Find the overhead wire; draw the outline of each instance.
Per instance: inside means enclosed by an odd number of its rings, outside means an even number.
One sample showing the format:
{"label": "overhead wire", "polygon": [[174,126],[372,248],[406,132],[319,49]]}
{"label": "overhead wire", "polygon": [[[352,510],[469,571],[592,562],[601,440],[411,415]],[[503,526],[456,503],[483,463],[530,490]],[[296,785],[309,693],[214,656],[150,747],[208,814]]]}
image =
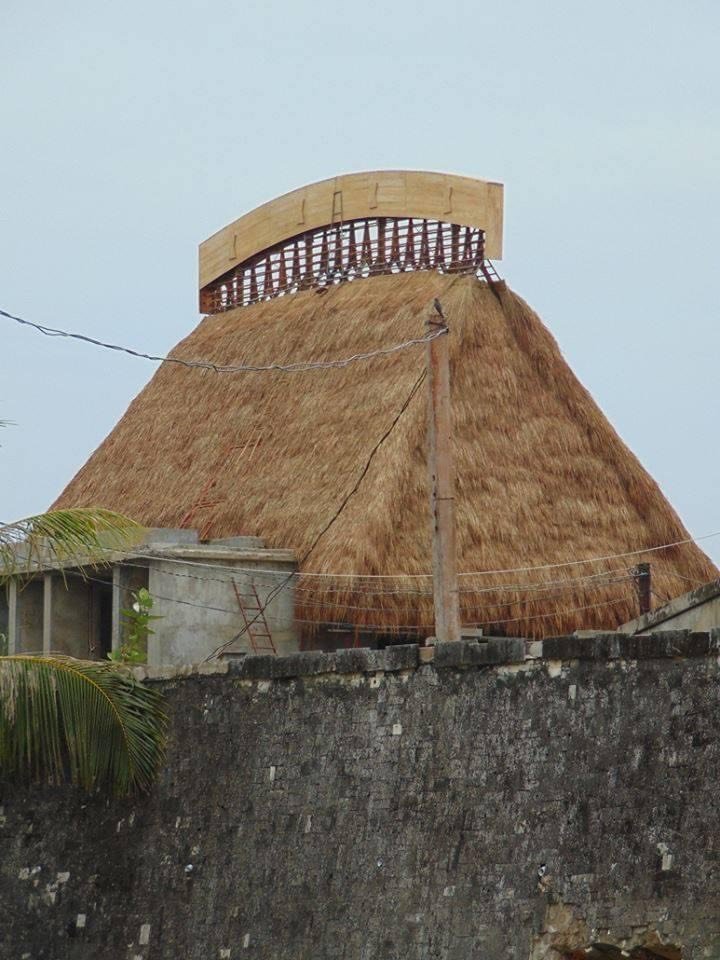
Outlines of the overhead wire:
{"label": "overhead wire", "polygon": [[[519,617],[468,621],[464,626],[497,626],[509,623],[521,622],[565,615],[628,601],[626,597],[619,597],[597,603],[544,613],[524,615]],[[237,610],[166,596],[153,592],[154,598],[215,612],[236,614]],[[361,630],[433,630],[433,624],[394,624],[390,625],[386,624],[359,624]],[[345,621],[314,620],[293,618],[295,622],[309,625],[345,628],[350,628],[356,625]],[[68,574],[89,581],[111,586],[110,582],[79,571],[69,570]],[[237,642],[238,637],[234,637],[222,645],[223,649]],[[266,616],[270,620],[284,622],[286,618]],[[119,588],[126,593],[131,592],[133,588],[129,586]],[[205,659],[209,660],[217,656],[214,652]]]}
{"label": "overhead wire", "polygon": [[[626,552],[530,566],[481,570],[458,573],[458,577],[468,578],[517,573],[531,573],[537,571],[559,569],[595,563],[599,563],[639,556],[709,539],[720,536],[720,531]],[[305,578],[369,581],[378,581],[414,579],[432,579],[432,573],[410,573],[374,574],[316,571],[303,571],[294,572],[294,576]],[[176,558],[162,557],[165,562],[181,563],[188,566],[211,567],[218,569],[235,569],[206,561],[188,560]],[[255,573],[278,576],[278,571],[265,568],[258,568]],[[133,553],[134,556],[158,560],[158,554]],[[107,551],[117,553],[117,549],[107,548]]]}
{"label": "overhead wire", "polygon": [[[373,460],[382,445],[391,434],[417,393],[426,376],[426,371],[423,369],[400,408],[385,431],[373,446],[353,486],[343,499],[328,522],[322,527],[300,559],[299,566],[303,565],[312,553],[322,538],[336,521],[358,489],[369,470]],[[297,572],[293,571],[287,578],[282,581],[270,593],[261,609],[252,620],[248,622],[233,640],[219,646],[207,659],[212,659],[218,656],[233,643],[242,637],[262,615],[265,609],[295,576]],[[438,329],[447,333],[448,328],[444,326]]]}
{"label": "overhead wire", "polygon": [[[553,589],[552,584],[545,587],[551,591],[542,595],[517,599],[510,599],[496,603],[479,605],[481,609],[489,609],[508,606],[517,603],[531,603],[555,598],[564,595],[569,590],[580,589],[575,581],[565,581],[565,589]],[[300,599],[300,606],[330,607],[367,612],[386,612],[388,607],[349,604],[321,599],[312,600]],[[156,575],[220,583],[228,585],[233,582],[232,577],[205,577],[161,569],[156,571]],[[609,579],[594,579],[585,581],[585,587],[594,587],[609,586],[616,583],[629,582],[634,579],[632,575],[616,576]],[[246,568],[234,568],[235,575],[253,575],[253,571]],[[147,569],[146,565],[129,563],[127,566],[143,569]],[[428,593],[423,596],[429,599],[432,595]],[[252,594],[239,594],[250,598]],[[523,589],[512,588],[521,593]],[[294,587],[296,594],[300,588]],[[563,584],[557,580],[556,585]]]}
{"label": "overhead wire", "polygon": [[353,363],[391,355],[411,347],[426,344],[447,333],[447,327],[442,327],[422,337],[412,338],[394,345],[356,354],[342,359],[321,361],[309,360],[283,363],[223,365],[207,360],[186,360],[176,357],[155,355],[115,344],[102,341],[84,334],[75,333],[33,322],[0,309],[1,316],[33,329],[48,337],[59,337],[87,343],[102,348],[155,362],[176,364],[191,369],[207,369],[219,374],[231,374],[265,372],[281,372],[290,373],[343,368]]}

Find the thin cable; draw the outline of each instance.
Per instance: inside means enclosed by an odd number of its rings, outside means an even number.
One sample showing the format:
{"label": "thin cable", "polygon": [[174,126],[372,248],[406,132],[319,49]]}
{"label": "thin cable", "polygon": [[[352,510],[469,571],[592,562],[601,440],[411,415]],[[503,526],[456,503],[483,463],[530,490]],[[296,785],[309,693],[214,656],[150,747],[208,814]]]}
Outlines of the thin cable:
{"label": "thin cable", "polygon": [[[299,567],[304,564],[324,535],[336,521],[358,489],[369,470],[373,460],[379,449],[391,433],[410,404],[426,377],[426,373],[424,369],[415,382],[410,392],[402,406],[390,425],[374,446],[369,455],[364,466],[360,472],[354,485],[344,498],[333,516],[317,535],[299,562]],[[447,331],[446,326],[443,330]]]}
{"label": "thin cable", "polygon": [[[483,570],[463,573],[459,573],[457,577],[477,577],[504,574],[532,572],[542,570],[567,568],[572,566],[603,562],[657,552],[691,543],[695,543],[720,536],[720,530],[709,534],[671,542],[664,544],[622,553],[533,566]],[[294,576],[305,578],[372,580],[432,579],[432,574],[413,574],[403,573],[381,574],[341,573],[327,572],[297,571]],[[178,559],[148,554],[133,554],[139,557],[197,566],[224,569],[220,566],[209,562]],[[267,569],[257,569],[255,573],[278,576],[280,572]]]}
{"label": "thin cable", "polygon": [[[311,554],[321,539],[338,518],[356,492],[367,473],[375,456],[382,445],[389,436],[409,406],[424,380],[426,373],[424,368],[413,385],[407,397],[389,426],[373,447],[353,487],[344,498],[332,517],[318,533],[299,561],[299,566],[303,565]],[[218,647],[206,660],[215,659],[226,649],[242,637],[263,614],[265,609],[296,575],[295,570],[269,593],[261,609],[232,640]],[[445,326],[440,329],[446,333],[449,329]]]}
{"label": "thin cable", "polygon": [[[460,587],[459,593],[468,596],[475,596],[485,593],[520,593],[530,591],[542,592],[557,587],[580,589],[583,583],[585,587],[602,586],[634,579],[623,566],[614,569],[578,577],[568,577],[561,580],[546,580],[540,583],[500,583],[485,587]],[[397,596],[432,597],[432,588],[400,590],[394,590],[348,587],[337,588],[321,586],[316,588],[296,586],[294,592],[307,594],[311,596],[353,592],[370,597],[393,597]],[[251,568],[172,559],[173,563],[196,566],[216,572],[224,570],[237,574],[251,573],[254,579],[271,580],[270,576],[257,575],[258,570]],[[171,570],[157,570],[158,576],[177,577],[209,583],[231,583],[231,577],[211,577]],[[166,563],[171,559],[151,555],[136,554],[138,559],[157,560]],[[124,566],[147,570],[146,564],[123,560]],[[277,570],[275,576],[286,576],[285,571]],[[293,576],[302,578],[303,574],[293,571]],[[321,601],[333,606],[332,601]],[[625,574],[616,578],[615,574]]]}
{"label": "thin cable", "polygon": [[353,363],[390,355],[413,346],[425,344],[447,333],[447,328],[442,328],[421,338],[414,338],[392,346],[354,355],[340,360],[328,361],[299,361],[287,364],[273,362],[265,365],[220,365],[206,360],[188,361],[168,356],[157,356],[114,344],[104,342],[86,335],[70,332],[36,323],[0,310],[0,315],[37,331],[48,337],[58,337],[76,340],[106,349],[155,362],[177,364],[187,368],[212,370],[216,373],[281,372],[304,372],[315,370],[343,368]]}
{"label": "thin cable", "polygon": [[[494,626],[504,624],[556,617],[628,601],[626,597],[618,598],[583,606],[545,613],[504,619],[492,619],[480,621],[471,621],[463,626]],[[356,626],[361,630],[378,630],[387,632],[395,630],[433,630],[433,624],[365,624],[356,625],[345,621],[312,620],[294,618],[295,622],[309,625],[338,627],[351,629]],[[239,611],[165,596],[153,593],[156,598],[214,612],[235,614]],[[112,587],[109,581],[93,577],[78,571],[65,571],[80,578]],[[223,649],[236,641],[243,633],[222,645]],[[269,616],[267,619],[286,622],[287,618],[282,618]],[[124,592],[131,592],[133,587],[119,587]],[[215,657],[214,653],[207,656],[206,661]]]}
{"label": "thin cable", "polygon": [[[569,580],[565,589],[555,590],[548,584],[549,591],[537,596],[511,599],[489,604],[471,604],[469,609],[496,609],[518,604],[538,603],[563,596],[568,590],[579,588]],[[301,599],[298,605],[306,607],[318,607],[322,609],[329,607],[366,612],[392,612],[392,606],[361,606],[326,600]],[[155,574],[161,576],[171,576],[177,578],[187,578],[204,582],[215,582],[229,585],[233,582],[232,578],[201,577],[196,575],[166,570],[156,570]],[[585,586],[590,587],[603,587],[625,582],[632,582],[634,578],[629,576],[601,580],[597,579]],[[129,563],[125,565],[141,569],[147,569],[145,565]],[[235,568],[237,574],[242,575],[252,571]],[[160,599],[173,600],[154,593]],[[424,594],[427,599],[431,599],[431,594]],[[252,597],[252,594],[239,594],[243,596]],[[219,608],[205,607],[222,612]],[[190,604],[197,606],[205,606],[200,604]],[[299,588],[295,588],[296,594]]]}
{"label": "thin cable", "polygon": [[[505,568],[459,573],[457,577],[466,577],[483,576],[527,572],[533,572],[537,570],[558,569],[578,565],[603,562],[651,553],[720,536],[720,530],[709,534],[698,537],[691,537],[648,548],[608,555],[525,567]],[[432,574],[372,574],[307,572],[303,571],[302,576],[307,577],[353,578],[364,579],[427,579],[432,578]]]}

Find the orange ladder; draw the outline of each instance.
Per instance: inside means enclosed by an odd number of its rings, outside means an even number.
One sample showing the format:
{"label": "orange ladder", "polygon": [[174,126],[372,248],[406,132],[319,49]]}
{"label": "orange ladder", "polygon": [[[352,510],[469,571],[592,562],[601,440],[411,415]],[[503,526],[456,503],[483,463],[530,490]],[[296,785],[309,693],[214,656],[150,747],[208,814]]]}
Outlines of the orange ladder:
{"label": "orange ladder", "polygon": [[270,653],[277,656],[277,653],[265,615],[265,609],[260,600],[255,583],[251,584],[252,593],[255,603],[247,604],[244,600],[244,596],[240,591],[235,580],[232,581],[239,608],[245,624],[245,632],[249,639],[251,647],[254,653]]}

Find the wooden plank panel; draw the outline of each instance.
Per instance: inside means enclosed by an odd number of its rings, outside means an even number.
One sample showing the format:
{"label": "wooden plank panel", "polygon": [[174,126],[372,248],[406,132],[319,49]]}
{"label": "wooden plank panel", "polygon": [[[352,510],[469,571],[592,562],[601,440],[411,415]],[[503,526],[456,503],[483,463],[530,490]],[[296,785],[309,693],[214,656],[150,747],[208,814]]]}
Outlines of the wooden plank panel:
{"label": "wooden plank panel", "polygon": [[262,205],[219,231],[200,245],[200,288],[205,287],[237,264],[266,249],[305,230],[309,230],[332,223],[334,194],[341,190],[343,216],[346,221],[362,217],[395,216],[451,220],[462,225],[478,227],[485,231],[487,256],[492,259],[502,259],[503,201],[503,184],[446,174],[412,171],[372,171],[337,177],[306,186]]}

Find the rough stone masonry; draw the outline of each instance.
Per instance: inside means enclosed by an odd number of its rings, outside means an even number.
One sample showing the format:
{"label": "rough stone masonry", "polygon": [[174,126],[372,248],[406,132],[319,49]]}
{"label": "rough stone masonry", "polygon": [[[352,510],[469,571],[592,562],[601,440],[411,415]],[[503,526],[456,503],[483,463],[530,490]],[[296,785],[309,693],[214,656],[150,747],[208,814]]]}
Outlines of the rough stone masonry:
{"label": "rough stone masonry", "polygon": [[220,665],[217,672],[160,678],[172,717],[167,767],[151,796],[118,804],[67,789],[2,787],[0,802],[0,957],[16,960],[223,960],[332,960],[535,960],[585,956],[593,944],[626,952],[616,956],[720,957],[720,815],[718,714],[720,631],[707,634],[669,633],[633,638],[614,634],[562,638],[531,644],[518,639],[446,644],[431,652],[412,646],[244,659]]}

